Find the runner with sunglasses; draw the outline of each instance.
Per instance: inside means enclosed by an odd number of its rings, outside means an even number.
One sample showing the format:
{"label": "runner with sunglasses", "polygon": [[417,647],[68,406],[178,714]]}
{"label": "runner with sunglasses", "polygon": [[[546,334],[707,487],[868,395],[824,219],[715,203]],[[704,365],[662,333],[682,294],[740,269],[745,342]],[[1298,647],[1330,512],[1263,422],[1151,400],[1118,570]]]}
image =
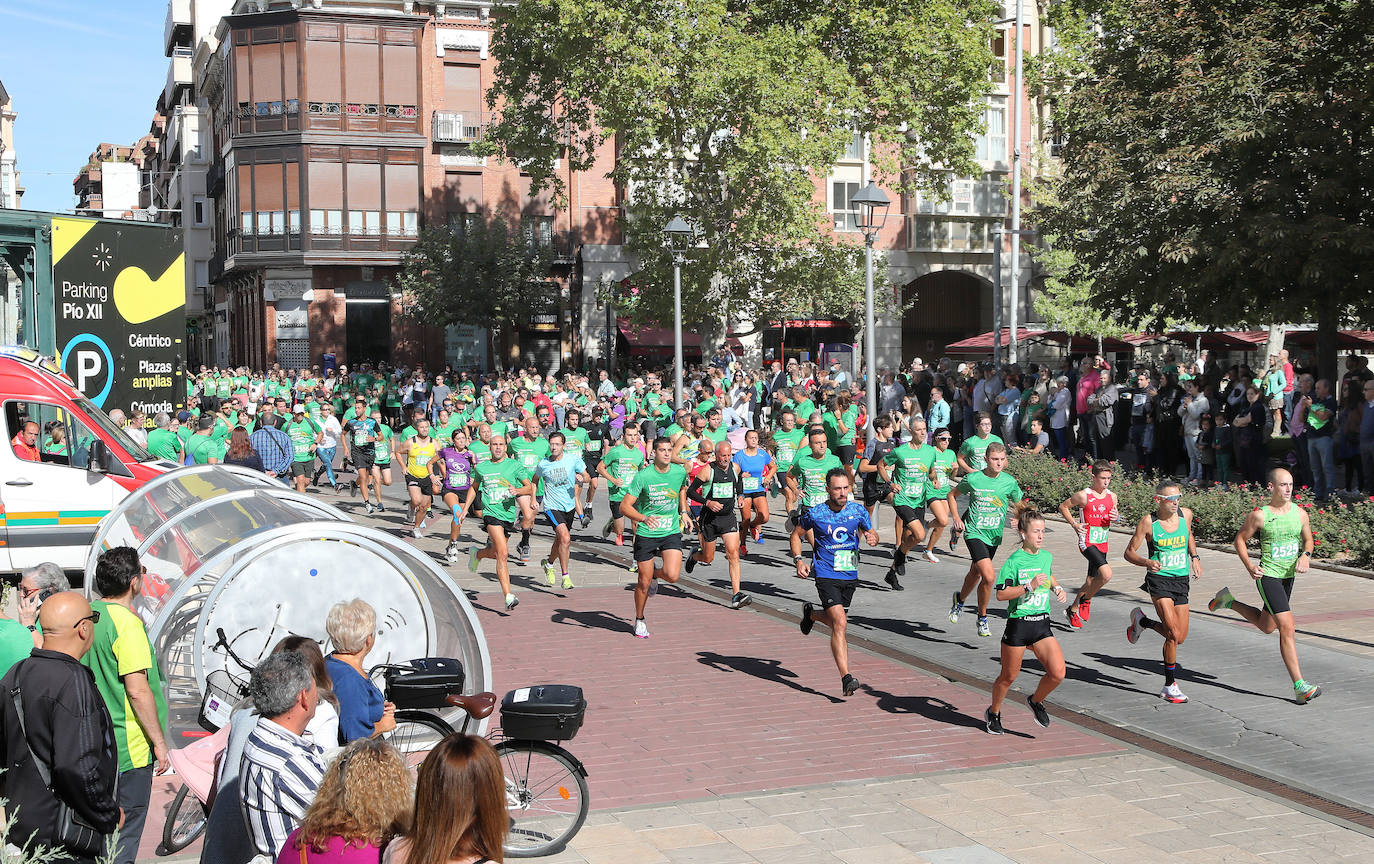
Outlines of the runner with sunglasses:
{"label": "runner with sunglasses", "polygon": [[[1171,479],[1158,484],[1155,496],[1156,510],[1142,517],[1123,555],[1128,562],[1146,568],[1145,580],[1141,587],[1150,595],[1158,620],[1149,619],[1139,608],[1133,608],[1126,638],[1132,644],[1136,643],[1142,630],[1149,629],[1159,633],[1164,639],[1163,654],[1165,685],[1160,695],[1167,702],[1178,704],[1188,701],[1176,683],[1177,649],[1186,639],[1189,627],[1189,574],[1195,580],[1202,576],[1201,561],[1196,552],[1192,510],[1179,506],[1181,495],[1179,484]],[[1143,543],[1148,554],[1139,552]]]}

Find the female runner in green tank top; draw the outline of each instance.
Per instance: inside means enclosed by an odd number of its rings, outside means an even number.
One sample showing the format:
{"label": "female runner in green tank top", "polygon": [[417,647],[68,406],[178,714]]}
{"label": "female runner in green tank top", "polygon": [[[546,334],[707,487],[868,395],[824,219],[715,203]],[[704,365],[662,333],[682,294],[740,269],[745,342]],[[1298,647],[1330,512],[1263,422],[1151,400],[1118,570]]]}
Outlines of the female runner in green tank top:
{"label": "female runner in green tank top", "polygon": [[[1265,634],[1278,630],[1281,655],[1292,681],[1296,702],[1305,703],[1321,695],[1321,688],[1303,680],[1296,650],[1295,623],[1289,602],[1297,573],[1306,573],[1309,569],[1314,540],[1307,512],[1292,502],[1293,478],[1285,468],[1274,468],[1268,474],[1269,502],[1249,514],[1234,543],[1237,554],[1259,590],[1263,609],[1237,601],[1228,587],[1222,588],[1209,604],[1209,609],[1231,608]],[[1255,562],[1251,556],[1248,542],[1257,535],[1260,541],[1260,562]]]}
{"label": "female runner in green tank top", "polygon": [[[1143,629],[1149,629],[1159,633],[1164,639],[1163,654],[1165,685],[1160,697],[1176,705],[1188,701],[1176,683],[1177,650],[1187,637],[1189,625],[1189,576],[1201,578],[1201,562],[1196,550],[1194,534],[1191,529],[1193,515],[1192,510],[1178,506],[1182,491],[1175,480],[1165,480],[1158,484],[1154,498],[1157,510],[1142,517],[1123,555],[1128,562],[1146,568],[1145,583],[1141,586],[1149,595],[1156,611],[1157,620],[1148,618],[1139,608],[1133,608],[1126,638],[1134,645]],[[1146,547],[1147,555],[1140,552],[1143,543]]]}

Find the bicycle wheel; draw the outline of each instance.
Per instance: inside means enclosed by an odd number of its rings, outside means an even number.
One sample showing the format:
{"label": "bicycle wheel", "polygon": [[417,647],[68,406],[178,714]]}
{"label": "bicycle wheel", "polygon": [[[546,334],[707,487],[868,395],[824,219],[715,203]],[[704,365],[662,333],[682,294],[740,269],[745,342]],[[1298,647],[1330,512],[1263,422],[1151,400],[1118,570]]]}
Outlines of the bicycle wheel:
{"label": "bicycle wheel", "polygon": [[523,740],[507,740],[496,743],[495,748],[502,762],[505,777],[510,830],[504,846],[505,855],[514,858],[538,857],[558,853],[578,831],[585,820],[589,809],[588,791],[581,764],[562,748],[548,742]]}
{"label": "bicycle wheel", "polygon": [[189,787],[182,785],[169,808],[163,830],[162,841],[156,851],[159,856],[175,854],[191,844],[204,832],[208,817],[205,806],[191,794]]}
{"label": "bicycle wheel", "polygon": [[453,733],[454,729],[436,715],[422,711],[398,711],[396,715],[397,726],[389,735],[387,740],[400,752],[409,768],[416,769],[428,753],[432,749],[444,738]]}

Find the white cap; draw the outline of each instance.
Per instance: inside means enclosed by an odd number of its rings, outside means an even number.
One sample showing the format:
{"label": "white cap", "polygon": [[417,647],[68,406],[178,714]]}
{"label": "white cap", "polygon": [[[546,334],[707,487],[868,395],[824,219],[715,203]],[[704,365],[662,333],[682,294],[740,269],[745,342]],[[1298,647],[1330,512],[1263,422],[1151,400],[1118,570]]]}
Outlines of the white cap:
{"label": "white cap", "polygon": [[299,403],[293,406],[292,413],[294,414],[303,413],[305,412],[305,408],[303,404]]}

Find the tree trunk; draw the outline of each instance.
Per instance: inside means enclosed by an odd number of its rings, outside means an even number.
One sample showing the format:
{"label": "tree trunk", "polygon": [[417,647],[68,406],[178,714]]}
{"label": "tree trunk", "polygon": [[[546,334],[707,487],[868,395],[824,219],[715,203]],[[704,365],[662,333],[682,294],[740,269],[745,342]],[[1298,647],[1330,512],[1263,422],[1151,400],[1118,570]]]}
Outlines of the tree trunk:
{"label": "tree trunk", "polygon": [[1320,296],[1317,312],[1316,357],[1319,378],[1325,378],[1330,382],[1332,393],[1337,392],[1339,383],[1337,333],[1339,322],[1339,309],[1333,292],[1327,291]]}

